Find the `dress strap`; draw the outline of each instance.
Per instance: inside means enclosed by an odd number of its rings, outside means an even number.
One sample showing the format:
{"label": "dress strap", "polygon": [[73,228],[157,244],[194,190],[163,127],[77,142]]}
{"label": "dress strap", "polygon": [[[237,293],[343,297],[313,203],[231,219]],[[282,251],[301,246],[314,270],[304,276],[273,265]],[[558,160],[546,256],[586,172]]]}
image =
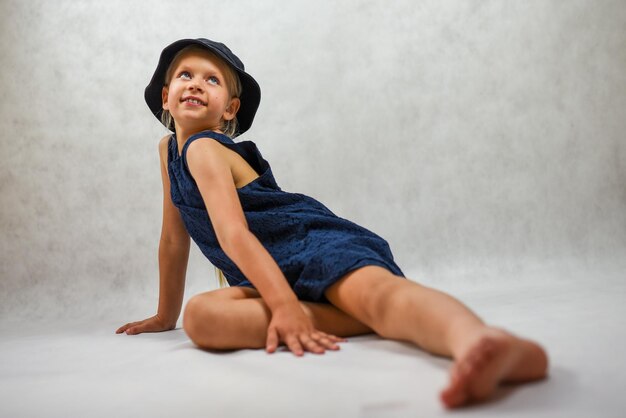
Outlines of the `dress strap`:
{"label": "dress strap", "polygon": [[184,145],[182,150],[181,155],[186,155],[186,150],[190,144],[194,141],[198,139],[205,138],[211,138],[216,140],[224,144],[233,145],[234,141],[229,137],[223,134],[218,133],[213,131],[207,130],[208,131],[203,131],[196,134],[190,136]]}

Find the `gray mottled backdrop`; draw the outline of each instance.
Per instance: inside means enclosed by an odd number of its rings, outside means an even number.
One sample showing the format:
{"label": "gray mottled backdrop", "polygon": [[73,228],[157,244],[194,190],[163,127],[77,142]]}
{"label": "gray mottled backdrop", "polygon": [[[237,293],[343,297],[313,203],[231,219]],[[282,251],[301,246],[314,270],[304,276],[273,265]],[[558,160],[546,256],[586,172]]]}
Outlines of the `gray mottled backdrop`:
{"label": "gray mottled backdrop", "polygon": [[[255,141],[272,167],[282,189],[313,195],[340,215],[365,226],[388,239],[399,264],[414,280],[519,280],[524,269],[552,263],[599,263],[626,255],[626,7],[623,1],[300,1],[69,1],[1,0],[0,5],[1,100],[0,153],[0,311],[1,319],[119,317],[120,323],[156,310],[161,200],[157,142],[166,132],[148,111],[142,96],[162,48],[178,38],[203,36],[226,42],[243,60],[262,86],[263,98],[253,129],[240,138]],[[188,275],[188,294],[216,286],[211,265],[194,249]]]}

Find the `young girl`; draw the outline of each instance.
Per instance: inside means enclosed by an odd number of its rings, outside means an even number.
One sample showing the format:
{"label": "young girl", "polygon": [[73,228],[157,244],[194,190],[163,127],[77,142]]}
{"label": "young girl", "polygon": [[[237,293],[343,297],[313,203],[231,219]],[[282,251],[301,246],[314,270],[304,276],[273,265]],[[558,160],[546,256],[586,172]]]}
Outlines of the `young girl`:
{"label": "young girl", "polygon": [[249,129],[260,101],[260,87],[245,70],[242,62],[223,44],[205,39],[183,39],[164,48],[155,72],[145,91],[145,98],[154,115],[175,134],[164,137],[159,144],[163,190],[163,221],[159,249],[160,288],[157,315],[121,326],[116,333],[136,334],[174,329],[181,310],[191,236],[213,265],[221,271],[231,286],[193,296],[185,307],[183,326],[190,339],[200,347],[214,349],[263,348],[272,354],[282,342],[298,357],[305,351],[321,354],[328,350],[337,350],[344,337],[374,332],[385,338],[408,341],[432,353],[453,358],[448,387],[441,393],[442,402],[449,408],[487,399],[500,383],[530,381],[546,377],[547,357],[540,345],[489,326],[453,297],[406,279],[394,260],[386,241],[370,231],[335,215],[321,203],[303,194],[284,192],[276,183],[269,165],[252,141],[235,142],[231,139]]}

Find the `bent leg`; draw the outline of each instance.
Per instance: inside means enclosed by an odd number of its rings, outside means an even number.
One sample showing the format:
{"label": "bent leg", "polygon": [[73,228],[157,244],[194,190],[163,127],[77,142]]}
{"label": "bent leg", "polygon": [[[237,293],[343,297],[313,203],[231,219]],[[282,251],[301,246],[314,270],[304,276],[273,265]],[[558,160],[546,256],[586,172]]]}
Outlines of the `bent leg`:
{"label": "bent leg", "polygon": [[[186,333],[195,344],[203,348],[221,349],[264,348],[266,344],[267,331],[271,318],[271,312],[256,289],[244,287],[230,287],[198,294],[189,300],[184,310],[183,327]],[[305,313],[312,319],[314,327],[320,331],[340,337],[345,337],[369,333],[371,329],[330,304],[306,302],[300,302]]]}
{"label": "bent leg", "polygon": [[442,401],[449,407],[456,407],[471,401],[487,399],[494,391],[499,383],[536,380],[545,377],[547,372],[547,357],[543,349],[532,341],[519,338],[505,331],[488,326],[459,301],[444,293],[394,275],[382,267],[368,266],[351,272],[326,290],[326,296],[335,306],[369,326],[377,333],[386,338],[410,341],[432,353],[453,357],[455,362],[451,369],[450,385],[442,393]]}

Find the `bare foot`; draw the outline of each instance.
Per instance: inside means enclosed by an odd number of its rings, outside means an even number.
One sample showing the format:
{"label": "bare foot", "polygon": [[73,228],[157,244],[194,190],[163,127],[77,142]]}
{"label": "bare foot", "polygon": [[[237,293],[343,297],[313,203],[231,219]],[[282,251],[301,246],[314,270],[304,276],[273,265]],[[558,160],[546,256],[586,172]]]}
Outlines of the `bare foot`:
{"label": "bare foot", "polygon": [[483,332],[455,362],[450,371],[450,381],[448,387],[441,392],[441,399],[447,408],[454,408],[468,403],[484,401],[492,395],[500,383],[525,382],[545,378],[547,371],[547,357],[543,349],[534,342],[516,337],[507,332],[493,328],[486,328]]}

